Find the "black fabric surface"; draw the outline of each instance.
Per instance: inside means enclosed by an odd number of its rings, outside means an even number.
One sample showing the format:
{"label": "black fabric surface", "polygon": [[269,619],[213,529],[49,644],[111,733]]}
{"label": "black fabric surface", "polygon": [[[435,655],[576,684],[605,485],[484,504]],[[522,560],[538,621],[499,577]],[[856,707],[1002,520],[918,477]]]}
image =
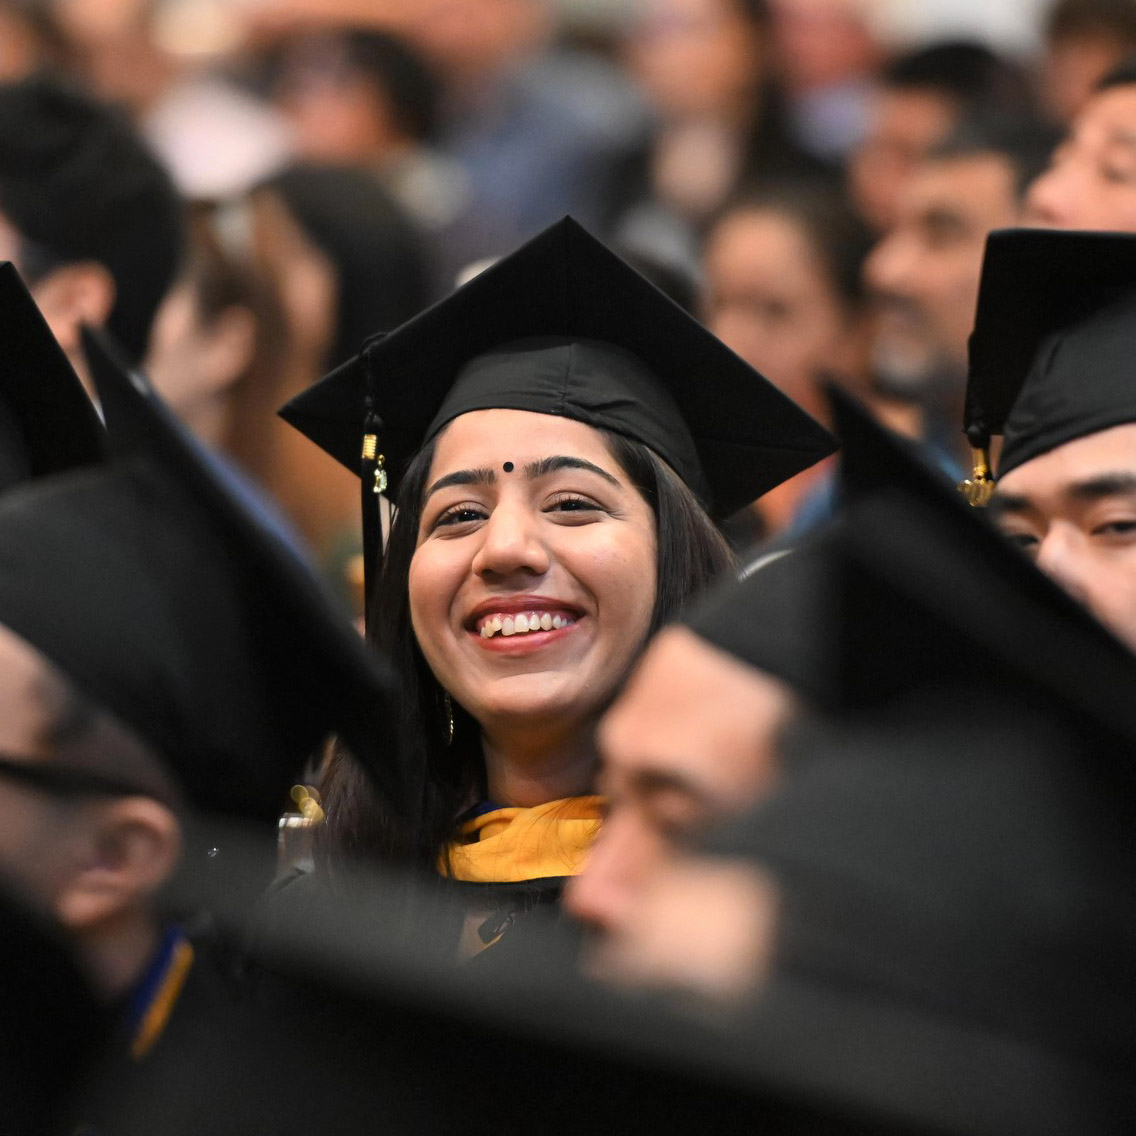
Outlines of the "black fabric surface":
{"label": "black fabric surface", "polygon": [[340,730],[396,806],[402,803],[396,735],[390,719],[393,679],[327,597],[312,571],[263,507],[186,433],[143,381],[128,377],[92,338],[87,347],[110,427],[113,462],[104,468],[67,474],[6,494],[0,509],[0,621],[41,651],[85,692],[132,729],[166,761],[190,800],[201,809],[275,824],[292,780],[327,732]]}
{"label": "black fabric surface", "polygon": [[0,491],[33,477],[99,462],[103,455],[104,430],[92,403],[12,264],[0,262]]}

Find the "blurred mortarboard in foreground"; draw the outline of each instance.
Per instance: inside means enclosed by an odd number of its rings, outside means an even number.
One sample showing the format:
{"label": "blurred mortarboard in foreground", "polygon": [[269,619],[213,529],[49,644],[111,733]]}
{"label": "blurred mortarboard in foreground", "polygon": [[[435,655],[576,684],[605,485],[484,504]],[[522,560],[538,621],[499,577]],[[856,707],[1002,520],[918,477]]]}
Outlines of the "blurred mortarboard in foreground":
{"label": "blurred mortarboard in foreground", "polygon": [[[1129,797],[1112,794],[1081,767],[1081,742],[1062,718],[1019,719],[1011,699],[976,699],[962,722],[953,701],[909,703],[904,714],[848,728],[818,724],[795,740],[803,758],[762,809],[711,846],[711,851],[763,860],[780,880],[783,913],[771,978],[754,1004],[735,1004],[729,1013],[684,1012],[653,997],[598,990],[555,970],[543,943],[512,954],[509,968],[456,966],[416,940],[432,941],[428,917],[407,935],[377,876],[302,918],[278,918],[250,940],[249,954],[276,985],[263,989],[241,1038],[221,1048],[208,1036],[182,1062],[178,1094],[119,1093],[120,1132],[191,1133],[220,1113],[228,1134],[308,1132],[321,1121],[336,1132],[372,1131],[376,1112],[397,1131],[496,1133],[527,1130],[538,1115],[544,1132],[741,1132],[1003,1136],[1008,1132],[1077,1136],[1127,1130],[1132,1114],[1130,958],[1136,930],[1127,896],[1132,866]],[[438,1052],[462,1055],[439,1070]],[[247,941],[241,919],[225,930]]]}
{"label": "blurred mortarboard in foreground", "polygon": [[665,460],[716,516],[726,516],[833,452],[836,444],[827,431],[678,306],[570,218],[564,218],[389,335],[372,339],[361,354],[285,405],[282,416],[350,469],[362,469],[365,483],[371,467],[361,461],[366,437],[369,456],[381,455],[381,482],[396,490],[410,459],[452,419],[472,410],[502,408],[564,416],[636,439]]}
{"label": "blurred mortarboard in foreground", "polygon": [[780,896],[770,972],[737,1042],[766,1077],[836,1105],[841,1102],[932,1132],[996,1136],[1012,1131],[1059,1135],[1129,1131],[1136,1112],[1136,1081],[1129,1058],[1136,1041],[1136,1004],[1130,979],[1136,927],[1130,887],[1136,865],[1131,829],[1132,791],[1119,792],[1071,719],[997,693],[979,693],[961,707],[955,690],[910,700],[850,729],[847,722],[799,725],[786,744],[786,773],[773,797],[705,842],[709,853],[759,862],[776,877]]}
{"label": "blurred mortarboard in foreground", "polygon": [[53,1131],[86,1068],[93,1061],[110,1023],[60,931],[10,894],[7,885],[0,885],[0,968],[11,978],[5,991],[0,1038],[0,1086],[5,1102],[4,1130],[7,1136],[39,1136]]}
{"label": "blurred mortarboard in foreground", "polygon": [[392,708],[393,678],[324,593],[310,568],[262,502],[186,432],[139,375],[127,375],[100,339],[87,331],[83,341],[109,425],[110,465],[60,476],[8,494],[0,506],[0,621],[35,647],[83,692],[113,714],[166,762],[190,802],[205,811],[274,823],[286,800],[289,785],[327,733],[337,730],[396,808],[405,807]]}
{"label": "blurred mortarboard in foreground", "polygon": [[[242,1036],[228,1035],[226,1046],[207,1034],[174,1067],[180,1074],[171,1091],[156,1092],[148,1084],[115,1095],[108,1130],[126,1136],[162,1130],[164,1136],[214,1131],[221,1115],[226,1136],[262,1133],[373,1132],[377,1120],[395,1132],[494,1134],[531,1131],[535,1119],[548,1134],[709,1131],[801,1136],[819,1131],[850,1136],[892,1136],[889,1125],[859,1124],[842,1114],[839,1125],[805,1095],[769,1092],[735,1035],[636,994],[622,995],[593,987],[550,964],[548,937],[532,939],[503,966],[458,965],[434,949],[433,916],[450,925],[454,914],[425,881],[416,904],[419,920],[409,934],[398,915],[408,881],[371,873],[354,882],[346,900],[337,888],[303,918],[278,918],[248,934],[248,911],[221,925],[221,933],[238,937],[267,981],[248,1010]],[[194,905],[218,906],[195,896]],[[456,1056],[439,1064],[439,1052]]]}
{"label": "blurred mortarboard in foreground", "polygon": [[[772,551],[759,547],[735,581],[725,581],[686,611],[682,622],[707,642],[759,670],[779,677],[814,705],[829,706],[850,700],[841,690],[840,652],[844,636],[855,633],[842,626],[838,602],[843,526],[835,522],[803,537],[794,547]],[[908,442],[879,425],[857,401],[834,383],[825,386],[841,443],[838,498],[843,504],[914,480],[926,491],[941,498],[958,496],[939,475]]]}
{"label": "blurred mortarboard in foreground", "polygon": [[705,642],[753,668],[780,679],[809,702],[828,706],[836,696],[835,632],[836,616],[833,600],[834,572],[839,560],[839,528],[831,524],[805,537],[798,546],[756,559],[744,569],[740,578],[721,581],[682,615],[680,622]]}
{"label": "blurred mortarboard in foreground", "polygon": [[817,707],[845,711],[867,708],[951,681],[969,684],[975,692],[997,682],[1029,683],[1068,703],[1080,702],[1119,735],[1136,739],[1136,709],[1124,692],[1136,684],[1136,656],[1021,553],[981,513],[971,509],[938,473],[850,398],[838,394],[831,400],[842,442],[843,491],[847,504],[841,518],[793,551],[741,581],[721,584],[684,616],[683,622],[707,642],[790,683]]}
{"label": "blurred mortarboard in foreground", "polygon": [[992,491],[988,450],[992,435],[1003,435],[998,476],[1067,442],[1136,419],[1136,390],[1131,363],[1136,354],[1136,235],[1023,229],[996,231],[988,236],[970,353],[964,427],[975,453],[975,475],[962,486],[972,503],[985,504]]}
{"label": "blurred mortarboard in foreground", "polygon": [[842,445],[842,488],[849,505],[844,524],[842,582],[839,586],[843,698],[866,704],[912,688],[914,683],[963,679],[976,691],[1001,681],[1022,681],[1044,690],[1070,708],[1081,706],[1120,735],[1136,740],[1136,712],[1123,692],[1136,682],[1136,655],[1006,538],[981,510],[972,510],[910,443],[878,424],[862,406],[836,391],[829,394]]}
{"label": "blurred mortarboard in foreground", "polygon": [[103,427],[89,397],[12,263],[0,262],[0,344],[3,348],[0,363],[0,491],[39,476],[99,462],[103,455]]}

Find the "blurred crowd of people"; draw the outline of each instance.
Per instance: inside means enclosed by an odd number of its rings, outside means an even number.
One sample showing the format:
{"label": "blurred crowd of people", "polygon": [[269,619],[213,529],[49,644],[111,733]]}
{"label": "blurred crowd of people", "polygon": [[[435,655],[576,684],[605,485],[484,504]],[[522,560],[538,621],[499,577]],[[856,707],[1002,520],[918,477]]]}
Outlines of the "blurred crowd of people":
{"label": "blurred crowd of people", "polygon": [[568,1130],[922,1134],[1126,1132],[1136,1113],[1132,995],[1131,683],[1136,677],[1136,397],[1127,391],[1136,314],[1136,1],[1053,0],[1040,9],[1035,48],[1014,53],[979,36],[904,40],[878,0],[643,0],[596,8],[530,0],[0,0],[0,262],[0,544],[0,959],[25,973],[0,1055],[4,1087],[28,1086],[16,1134]]}

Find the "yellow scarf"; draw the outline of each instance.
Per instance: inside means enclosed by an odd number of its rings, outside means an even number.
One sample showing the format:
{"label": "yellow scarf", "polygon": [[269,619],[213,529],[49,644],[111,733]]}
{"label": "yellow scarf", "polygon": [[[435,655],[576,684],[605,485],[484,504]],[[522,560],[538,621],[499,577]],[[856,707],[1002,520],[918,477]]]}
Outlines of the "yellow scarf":
{"label": "yellow scarf", "polygon": [[510,807],[496,809],[473,818],[461,826],[458,838],[447,847],[449,869],[442,863],[441,870],[455,879],[470,882],[518,882],[542,878],[575,875],[581,871],[588,851],[600,829],[605,798],[598,796],[582,796],[561,799],[530,808]]}

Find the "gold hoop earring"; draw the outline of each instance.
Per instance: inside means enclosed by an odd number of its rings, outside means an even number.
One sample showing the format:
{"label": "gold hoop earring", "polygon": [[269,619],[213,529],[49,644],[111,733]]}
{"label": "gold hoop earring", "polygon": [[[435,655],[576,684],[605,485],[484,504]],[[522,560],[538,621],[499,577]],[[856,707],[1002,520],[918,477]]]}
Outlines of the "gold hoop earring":
{"label": "gold hoop earring", "polygon": [[454,719],[452,701],[447,691],[443,695],[447,721],[446,745],[451,747],[454,737]]}

